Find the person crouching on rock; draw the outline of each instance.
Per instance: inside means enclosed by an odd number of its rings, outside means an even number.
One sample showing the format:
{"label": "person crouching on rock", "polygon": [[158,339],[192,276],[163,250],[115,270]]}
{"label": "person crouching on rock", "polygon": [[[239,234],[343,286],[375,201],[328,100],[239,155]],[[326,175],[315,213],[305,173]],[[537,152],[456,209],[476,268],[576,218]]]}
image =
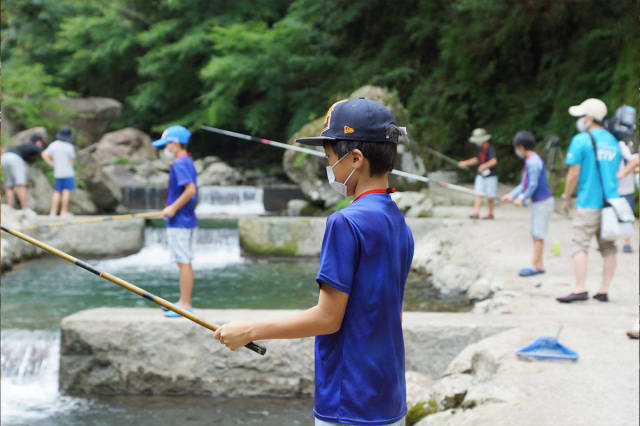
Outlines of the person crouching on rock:
{"label": "person crouching on rock", "polygon": [[549,219],[555,205],[555,201],[549,188],[548,184],[545,164],[541,157],[535,152],[535,137],[530,131],[519,131],[512,140],[515,154],[526,162],[520,184],[513,190],[501,198],[501,202],[513,202],[514,206],[522,207],[527,200],[531,199],[531,222],[530,231],[533,238],[534,252],[531,264],[522,269],[519,273],[520,276],[531,276],[544,273],[543,256],[544,240],[547,234]]}
{"label": "person crouching on rock", "polygon": [[9,148],[1,157],[1,163],[6,179],[6,188],[5,192],[8,205],[13,208],[15,204],[16,194],[23,215],[28,216],[35,216],[37,213],[28,207],[27,184],[27,169],[26,164],[42,157],[42,153],[45,145],[43,138],[37,134],[32,134],[28,143]]}
{"label": "person crouching on rock", "polygon": [[[194,234],[198,224],[195,212],[197,193],[197,173],[192,159],[187,150],[187,145],[192,135],[184,126],[171,126],[164,131],[161,138],[151,143],[154,147],[165,150],[163,154],[174,161],[170,170],[166,206],[162,211],[167,220],[167,239],[172,261],[176,262],[179,268],[179,278],[180,298],[175,304],[189,312],[193,312],[191,300],[194,283],[194,272],[191,264],[194,257],[193,244]],[[177,313],[165,309],[165,317],[181,317]]]}
{"label": "person crouching on rock", "polygon": [[351,204],[328,217],[322,245],[320,266],[316,279],[319,289],[319,298],[316,306],[303,312],[281,319],[256,321],[236,321],[221,326],[213,336],[234,351],[254,340],[315,337],[315,386],[314,407],[315,425],[403,425],[407,410],[403,335],[401,326],[404,289],[414,251],[413,237],[402,214],[389,194],[394,190],[388,187],[388,174],[395,165],[398,140],[404,132],[397,127],[389,110],[380,103],[362,98],[337,102],[329,109],[320,137],[297,139],[298,143],[325,147],[329,184],[342,196],[356,196]]}

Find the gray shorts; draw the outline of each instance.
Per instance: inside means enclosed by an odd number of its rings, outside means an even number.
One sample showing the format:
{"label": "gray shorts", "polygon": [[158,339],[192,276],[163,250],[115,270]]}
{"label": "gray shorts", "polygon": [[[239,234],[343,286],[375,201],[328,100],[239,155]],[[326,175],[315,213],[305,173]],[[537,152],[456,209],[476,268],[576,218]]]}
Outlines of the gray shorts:
{"label": "gray shorts", "polygon": [[193,261],[194,255],[193,247],[195,228],[167,228],[167,240],[171,258],[175,262],[183,264],[189,264]]}
{"label": "gray shorts", "polygon": [[479,174],[475,176],[474,185],[474,191],[482,193],[495,197],[496,195],[498,183],[498,176],[492,176],[484,177]]}
{"label": "gray shorts", "polygon": [[11,188],[15,186],[26,186],[27,180],[27,169],[24,160],[18,154],[11,152],[7,152],[2,155],[0,160],[6,181],[6,187]]}
{"label": "gray shorts", "polygon": [[531,222],[530,231],[533,238],[539,240],[544,240],[547,234],[549,219],[555,204],[555,200],[552,196],[546,199],[541,201],[531,203]]}
{"label": "gray shorts", "polygon": [[[329,422],[324,421],[317,418],[315,418],[315,426],[354,426],[352,425],[347,425]],[[395,422],[385,425],[383,426],[405,426],[405,417],[403,417],[403,418]]]}

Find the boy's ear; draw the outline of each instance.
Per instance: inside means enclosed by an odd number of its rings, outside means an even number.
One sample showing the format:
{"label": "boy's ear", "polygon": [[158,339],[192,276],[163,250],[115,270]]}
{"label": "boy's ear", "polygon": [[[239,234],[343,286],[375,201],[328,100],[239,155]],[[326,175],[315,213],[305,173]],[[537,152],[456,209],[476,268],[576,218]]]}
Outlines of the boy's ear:
{"label": "boy's ear", "polygon": [[363,164],[365,159],[362,153],[359,149],[353,149],[350,154],[351,162],[351,166],[355,169],[359,169]]}

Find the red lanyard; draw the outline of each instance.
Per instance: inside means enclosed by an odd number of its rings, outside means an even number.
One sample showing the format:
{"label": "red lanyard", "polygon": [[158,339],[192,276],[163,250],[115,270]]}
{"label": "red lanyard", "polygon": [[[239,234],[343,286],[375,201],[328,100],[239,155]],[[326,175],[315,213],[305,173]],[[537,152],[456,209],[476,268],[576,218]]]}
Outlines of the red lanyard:
{"label": "red lanyard", "polygon": [[383,193],[388,194],[393,193],[395,192],[395,188],[389,188],[387,189],[376,189],[364,192],[354,199],[353,202],[357,201],[359,199],[364,196],[368,194],[375,193]]}
{"label": "red lanyard", "polygon": [[483,147],[480,157],[480,163],[483,164],[484,164],[484,162],[486,154],[488,147],[484,148]]}

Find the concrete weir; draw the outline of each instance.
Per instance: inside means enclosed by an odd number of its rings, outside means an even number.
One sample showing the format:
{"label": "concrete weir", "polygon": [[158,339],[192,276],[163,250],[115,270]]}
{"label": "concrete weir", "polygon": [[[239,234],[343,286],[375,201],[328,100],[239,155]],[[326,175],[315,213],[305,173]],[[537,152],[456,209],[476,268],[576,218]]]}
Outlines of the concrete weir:
{"label": "concrete weir", "polygon": [[[64,318],[61,323],[60,390],[68,394],[181,394],[235,396],[310,396],[313,392],[313,338],[261,341],[268,349],[267,354],[262,356],[243,348],[235,352],[230,351],[213,338],[212,332],[186,319],[167,319],[159,308],[101,308],[82,311]],[[489,316],[464,313],[437,313],[405,312],[403,323],[406,352],[406,368],[437,379],[443,374],[452,360],[467,346],[511,327],[503,322],[498,325]],[[278,318],[297,312],[292,310],[196,310],[196,314],[219,324],[235,320]]]}

